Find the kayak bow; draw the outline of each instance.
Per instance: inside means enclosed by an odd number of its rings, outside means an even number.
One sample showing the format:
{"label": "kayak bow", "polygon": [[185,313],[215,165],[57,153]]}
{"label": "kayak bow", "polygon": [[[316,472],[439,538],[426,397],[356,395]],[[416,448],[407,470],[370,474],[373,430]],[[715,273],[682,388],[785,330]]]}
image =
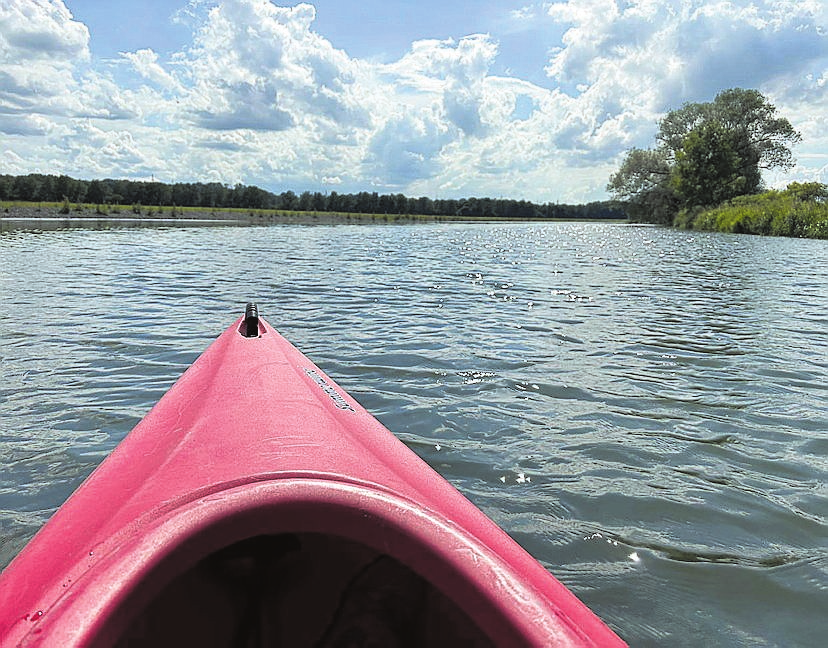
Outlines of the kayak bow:
{"label": "kayak bow", "polygon": [[405,446],[331,379],[249,308],[247,314],[219,336],[126,438],[61,507],[0,576],[0,646],[176,645],[311,646],[381,645],[616,646],[625,645],[606,625],[500,528]]}

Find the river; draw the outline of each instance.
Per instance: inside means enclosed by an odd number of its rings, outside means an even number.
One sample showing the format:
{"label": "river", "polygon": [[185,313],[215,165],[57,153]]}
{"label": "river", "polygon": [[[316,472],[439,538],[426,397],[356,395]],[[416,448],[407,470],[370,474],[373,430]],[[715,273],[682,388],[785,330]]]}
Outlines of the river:
{"label": "river", "polygon": [[828,628],[828,241],[691,233],[658,228],[595,223],[300,226],[7,232],[0,237],[0,567],[8,563],[27,540],[250,300],[258,301],[262,315],[507,531],[633,646],[822,646]]}

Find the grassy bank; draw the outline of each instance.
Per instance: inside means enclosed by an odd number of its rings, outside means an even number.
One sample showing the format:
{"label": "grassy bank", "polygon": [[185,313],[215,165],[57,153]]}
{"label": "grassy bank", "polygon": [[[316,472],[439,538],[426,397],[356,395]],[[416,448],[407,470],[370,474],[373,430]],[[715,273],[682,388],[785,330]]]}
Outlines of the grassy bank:
{"label": "grassy bank", "polygon": [[750,196],[741,196],[715,208],[693,213],[683,212],[677,217],[675,224],[680,227],[706,231],[712,231],[806,238],[828,239],[828,186],[817,183],[793,183],[782,191],[773,190]]}
{"label": "grassy bank", "polygon": [[260,223],[290,221],[312,222],[317,220],[345,222],[360,220],[379,221],[416,220],[445,220],[449,217],[392,214],[388,215],[330,212],[307,212],[267,209],[231,208],[214,208],[105,204],[8,201],[0,201],[0,217],[35,218],[62,218],[70,220],[74,218],[143,219],[228,220],[247,223]]}
{"label": "grassy bank", "polygon": [[[491,217],[409,214],[374,214],[320,211],[298,211],[267,209],[178,207],[174,206],[107,205],[44,202],[0,201],[0,218],[58,218],[70,220],[74,218],[134,219],[226,220],[246,224],[300,223],[319,224],[367,222],[390,223],[437,222],[479,222],[540,221],[544,222],[571,221],[576,219]],[[622,219],[577,219],[580,222],[626,222]]]}

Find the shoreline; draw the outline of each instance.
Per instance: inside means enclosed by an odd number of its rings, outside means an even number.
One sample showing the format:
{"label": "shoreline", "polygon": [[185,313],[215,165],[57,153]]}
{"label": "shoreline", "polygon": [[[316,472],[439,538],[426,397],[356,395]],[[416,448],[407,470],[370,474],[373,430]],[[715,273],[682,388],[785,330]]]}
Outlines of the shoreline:
{"label": "shoreline", "polygon": [[315,225],[370,224],[408,224],[446,222],[470,223],[537,222],[591,222],[628,223],[627,219],[570,219],[482,217],[431,215],[343,213],[335,212],[292,212],[277,210],[217,209],[184,208],[176,207],[142,208],[137,213],[130,207],[107,207],[102,209],[98,206],[86,205],[75,207],[68,213],[61,213],[61,206],[35,204],[13,204],[0,208],[0,232],[13,231],[48,231],[68,229],[100,229],[162,227],[261,226],[291,224]]}

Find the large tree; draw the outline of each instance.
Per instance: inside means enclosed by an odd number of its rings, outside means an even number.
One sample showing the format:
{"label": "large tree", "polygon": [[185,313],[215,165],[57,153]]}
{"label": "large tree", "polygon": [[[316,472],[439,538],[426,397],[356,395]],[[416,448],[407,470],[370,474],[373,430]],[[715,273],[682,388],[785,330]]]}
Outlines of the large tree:
{"label": "large tree", "polygon": [[679,208],[679,199],[671,185],[672,163],[665,148],[652,150],[634,149],[629,151],[617,173],[611,176],[608,188],[618,199],[626,203],[629,215],[638,220],[666,224],[671,223],[675,214]]}
{"label": "large tree", "polygon": [[685,207],[718,205],[736,196],[759,192],[761,185],[761,176],[755,154],[744,143],[742,135],[712,120],[704,123],[689,133],[684,139],[681,146],[675,153],[675,161],[671,176],[671,188],[676,192],[679,203]]}
{"label": "large tree", "polygon": [[775,107],[757,90],[736,89],[724,90],[710,103],[688,103],[666,115],[659,125],[656,149],[633,149],[628,152],[619,170],[611,176],[608,188],[616,197],[627,202],[632,217],[653,222],[670,223],[680,209],[715,205],[740,195],[756,193],[762,189],[761,170],[775,168],[790,168],[794,163],[790,146],[802,138],[788,120],[777,116]]}

